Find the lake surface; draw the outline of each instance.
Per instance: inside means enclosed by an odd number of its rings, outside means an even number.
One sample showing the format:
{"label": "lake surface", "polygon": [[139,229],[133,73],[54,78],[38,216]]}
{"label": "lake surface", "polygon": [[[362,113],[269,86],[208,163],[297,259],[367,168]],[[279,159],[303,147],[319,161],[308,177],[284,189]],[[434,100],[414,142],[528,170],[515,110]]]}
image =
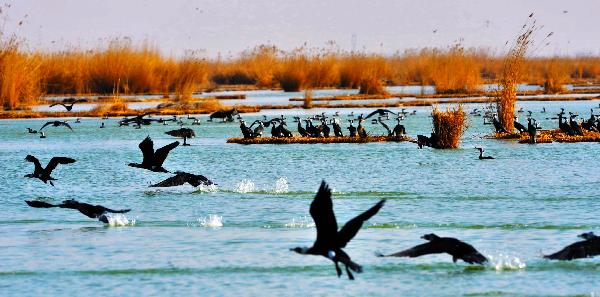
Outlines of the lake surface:
{"label": "lake surface", "polygon": [[[204,175],[219,184],[215,187],[147,188],[171,175],[127,167],[127,163],[142,161],[137,144],[150,134],[157,148],[175,140],[163,133],[178,126],[117,127],[117,119],[83,119],[81,124],[71,122],[75,131],[47,126],[45,140],[26,132],[26,127],[39,129],[46,120],[0,120],[0,203],[0,295],[89,296],[145,295],[310,296],[420,296],[591,295],[600,293],[600,258],[565,262],[546,261],[542,257],[578,240],[577,235],[589,231],[600,232],[600,170],[600,143],[588,143],[527,145],[484,138],[493,127],[482,124],[482,117],[472,117],[459,150],[418,149],[414,143],[327,144],[304,145],[249,145],[225,144],[226,138],[241,135],[237,124],[207,123],[203,114],[201,126],[192,126],[198,137],[190,141],[192,146],[175,148],[163,166],[172,171],[181,170]],[[332,186],[334,208],[340,225],[385,197],[388,201],[345,249],[365,270],[352,281],[337,278],[333,264],[326,258],[293,254],[288,248],[311,245],[316,235],[308,210],[317,188],[323,178]],[[419,236],[430,232],[467,241],[492,260],[482,268],[452,261],[450,255],[434,255],[415,258],[375,258],[375,252],[392,253],[424,242]],[[22,200],[39,199],[54,203],[70,198],[115,209],[132,208],[131,213],[113,219],[113,227],[88,218],[73,210],[29,208]],[[598,107],[598,101],[517,102],[517,109],[531,110],[544,129],[557,126],[551,118],[563,107],[587,118],[591,107]],[[33,165],[23,160],[27,154],[38,156],[44,166],[52,156],[71,156],[78,162],[60,166],[54,171],[55,187],[22,176],[33,171]],[[285,113],[291,130],[297,131],[292,115],[367,113],[374,109],[269,110],[258,114],[243,114],[249,122],[265,114],[272,118]],[[403,123],[411,136],[430,133],[430,107],[418,107]],[[496,160],[478,160],[475,146],[483,146]],[[367,124],[367,131],[382,133],[381,126]],[[468,111],[484,104],[466,104]],[[98,129],[102,121],[107,128]]]}

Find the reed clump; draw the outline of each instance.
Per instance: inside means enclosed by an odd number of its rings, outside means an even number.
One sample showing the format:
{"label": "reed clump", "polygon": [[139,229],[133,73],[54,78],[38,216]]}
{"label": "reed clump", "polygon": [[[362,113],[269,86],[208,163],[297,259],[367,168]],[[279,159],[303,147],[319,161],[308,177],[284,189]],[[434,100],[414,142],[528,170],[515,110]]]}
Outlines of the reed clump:
{"label": "reed clump", "polygon": [[569,79],[569,70],[567,65],[562,61],[555,57],[543,64],[543,68],[544,80],[543,85],[545,94],[551,94],[562,93],[566,90],[564,85]]}
{"label": "reed clump", "polygon": [[177,72],[174,83],[175,95],[176,95],[175,100],[180,103],[188,103],[191,101],[193,93],[200,87],[200,85],[206,82],[208,77],[208,66],[205,60],[193,56],[189,56],[182,60],[178,65]]}
{"label": "reed clump", "polygon": [[8,110],[25,109],[34,104],[42,93],[41,82],[41,74],[40,69],[41,59],[39,55],[22,52],[19,48],[20,44],[14,36],[6,40],[0,39],[0,103],[4,110]]}
{"label": "reed clump", "polygon": [[475,52],[468,52],[461,44],[457,44],[446,51],[442,51],[436,50],[432,51],[430,66],[428,70],[431,84],[435,85],[436,93],[441,94],[470,93],[478,91],[482,81],[480,72],[481,68]]}
{"label": "reed clump", "polygon": [[312,108],[313,94],[311,89],[308,89],[304,91],[303,106],[304,109],[308,109]]}
{"label": "reed clump", "polygon": [[432,141],[433,147],[440,149],[455,148],[459,148],[460,139],[467,126],[467,117],[461,105],[460,105],[451,109],[449,107],[446,111],[442,111],[435,107],[432,112],[432,120],[433,124]]}

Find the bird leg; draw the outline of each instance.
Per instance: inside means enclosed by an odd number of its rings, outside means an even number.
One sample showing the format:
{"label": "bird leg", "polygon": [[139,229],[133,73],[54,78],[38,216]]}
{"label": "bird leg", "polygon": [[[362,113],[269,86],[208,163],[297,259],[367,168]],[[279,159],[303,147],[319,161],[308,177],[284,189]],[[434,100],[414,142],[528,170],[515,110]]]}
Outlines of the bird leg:
{"label": "bird leg", "polygon": [[340,267],[339,266],[338,262],[334,262],[338,278],[341,277],[342,273],[342,271]]}
{"label": "bird leg", "polygon": [[350,280],[354,280],[354,276],[353,275],[349,269],[350,268],[346,265],[345,264],[345,268],[348,276]]}

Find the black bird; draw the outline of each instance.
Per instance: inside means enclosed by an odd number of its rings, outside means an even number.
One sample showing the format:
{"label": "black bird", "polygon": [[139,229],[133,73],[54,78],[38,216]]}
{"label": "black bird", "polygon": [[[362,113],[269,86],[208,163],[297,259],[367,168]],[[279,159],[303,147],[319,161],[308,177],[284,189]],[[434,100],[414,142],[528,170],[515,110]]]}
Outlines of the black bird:
{"label": "black bird", "polygon": [[544,258],[555,260],[571,260],[580,258],[584,258],[593,257],[600,254],[600,237],[596,236],[593,232],[586,232],[577,236],[586,240],[576,242],[568,246],[557,252],[550,255],[545,255]]}
{"label": "black bird", "polygon": [[559,129],[564,133],[570,136],[574,136],[575,135],[575,131],[573,131],[570,125],[564,121],[563,120],[564,117],[563,116],[564,112],[560,111],[562,112],[556,115],[558,115],[559,125]]}
{"label": "black bird", "polygon": [[328,127],[326,122],[325,118],[321,118],[321,122],[320,129],[322,131],[322,135],[326,138],[328,138],[330,134],[331,129]]}
{"label": "black bird", "polygon": [[67,105],[63,103],[56,103],[52,104],[49,106],[50,108],[58,105],[62,105],[67,111],[71,111],[75,103],[79,102],[83,102],[87,100],[79,99],[78,100],[72,101],[70,105]]}
{"label": "black bird", "polygon": [[36,130],[34,130],[30,128],[26,128],[28,129],[28,133],[32,134],[36,134],[39,132]]}
{"label": "black bird", "polygon": [[253,131],[249,128],[246,125],[245,121],[243,120],[244,119],[240,120],[240,128],[245,139],[246,138],[253,138]]}
{"label": "black bird", "polygon": [[26,161],[34,163],[35,168],[33,173],[25,175],[25,177],[32,178],[37,178],[47,184],[48,180],[53,187],[54,185],[52,181],[55,180],[51,175],[52,171],[56,168],[58,164],[67,164],[74,163],[76,160],[66,157],[53,157],[49,162],[45,168],[42,167],[38,159],[31,155],[27,155],[25,158]]}
{"label": "black bird", "polygon": [[298,128],[297,128],[300,135],[303,137],[309,136],[308,132],[307,131],[304,127],[302,127],[301,121],[299,118],[298,123]]}
{"label": "black bird", "polygon": [[284,137],[293,137],[293,136],[292,132],[288,129],[287,128],[287,123],[283,120],[281,120],[279,125],[278,128],[280,132],[280,134]]}
{"label": "black bird", "polygon": [[386,109],[376,109],[376,110],[367,115],[364,119],[367,119],[372,116],[376,114],[378,114],[380,116],[384,116],[389,113],[396,115],[398,114]]}
{"label": "black bird", "polygon": [[104,122],[102,122],[100,127],[98,128],[105,128],[105,126]]}
{"label": "black bird", "polygon": [[[460,259],[470,264],[483,264],[488,260],[472,246],[455,238],[445,237],[440,237],[432,233],[421,236],[421,238],[430,241],[428,242],[394,254],[387,255],[387,257],[417,257],[429,254],[433,254],[446,253],[451,255],[454,263],[455,263]],[[386,255],[379,254],[380,258]]]}
{"label": "black bird", "polygon": [[484,149],[479,147],[474,148],[479,150],[479,160],[490,159],[495,159],[491,156],[483,156]]}
{"label": "black bird", "polygon": [[499,120],[498,120],[496,115],[494,115],[492,119],[492,122],[494,127],[496,131],[496,133],[507,133],[507,132],[502,126]]}
{"label": "black bird", "polygon": [[525,126],[518,121],[518,117],[516,115],[514,118],[514,126],[519,132],[520,133],[527,132],[527,128],[525,128]]}
{"label": "black bird", "polygon": [[43,133],[45,132],[39,132],[40,134],[40,138],[46,138],[45,134]]}
{"label": "black bird", "polygon": [[571,127],[571,128],[576,135],[583,135],[583,132],[580,125],[578,124],[576,120],[573,120],[578,116],[574,114],[570,114],[569,124]]}
{"label": "black bird", "polygon": [[364,138],[368,136],[366,130],[362,124],[364,120],[362,118],[362,113],[361,116],[359,118],[359,123],[357,127],[357,132],[359,136],[359,137]]}
{"label": "black bird", "polygon": [[393,135],[398,136],[396,137],[406,134],[405,128],[400,122],[402,118],[400,117],[398,117],[397,120],[397,124],[394,128],[392,132],[393,132]]}
{"label": "black bird", "polygon": [[254,124],[258,123],[260,125],[254,129],[253,134],[254,137],[261,137],[264,130],[265,124],[264,126],[263,121],[257,120],[249,127],[251,128]]}
{"label": "black bird", "polygon": [[353,125],[354,120],[349,120],[350,126],[346,128],[349,130],[349,133],[351,137],[356,137],[357,133],[357,129]]}
{"label": "black bird", "polygon": [[188,128],[182,128],[178,129],[165,132],[165,134],[175,137],[183,138],[184,142],[183,141],[183,146],[188,146],[190,145],[186,143],[187,138],[193,138],[196,136],[194,131],[192,129]]}
{"label": "black bird", "polygon": [[150,187],[171,187],[183,185],[187,183],[195,187],[202,185],[210,185],[214,184],[213,182],[204,176],[179,171],[175,172],[176,175],[166,179],[156,184],[151,185]]}
{"label": "black bird", "polygon": [[24,201],[30,206],[36,208],[54,208],[56,207],[61,208],[76,209],[87,217],[97,219],[102,222],[109,223],[106,213],[126,213],[130,211],[130,209],[117,210],[113,210],[100,205],[93,205],[86,203],[82,203],[77,201],[73,199],[63,201],[61,204],[52,204],[41,201]]}
{"label": "black bird", "polygon": [[49,125],[51,125],[54,127],[65,126],[71,130],[72,131],[73,131],[72,127],[65,121],[49,121],[42,126],[39,131],[43,130],[43,128]]}
{"label": "black bird", "polygon": [[529,135],[530,138],[529,143],[532,144],[536,143],[537,127],[537,125],[536,120],[530,117],[526,120],[528,120],[528,124],[527,131]]}
{"label": "black bird", "polygon": [[166,158],[171,150],[177,147],[180,143],[177,141],[169,144],[160,148],[155,151],[153,147],[153,142],[148,135],[138,146],[142,152],[143,156],[143,160],[141,164],[135,163],[129,163],[128,166],[145,169],[156,172],[170,172],[165,169],[162,166]]}
{"label": "black bird", "polygon": [[333,128],[334,132],[334,135],[337,137],[342,137],[343,135],[342,129],[338,122],[338,118],[333,118],[332,123]]}
{"label": "black bird", "polygon": [[362,226],[364,222],[376,214],[385,202],[385,198],[368,210],[349,221],[339,230],[333,208],[331,196],[331,191],[325,182],[323,181],[310,207],[310,213],[315,223],[317,231],[317,237],[312,247],[297,247],[289,250],[306,255],[319,255],[327,258],[334,262],[338,277],[341,277],[342,272],[338,264],[340,262],[344,264],[349,280],[354,278],[350,270],[360,273],[363,269],[360,265],[352,261],[349,255],[342,250],[355,236]]}

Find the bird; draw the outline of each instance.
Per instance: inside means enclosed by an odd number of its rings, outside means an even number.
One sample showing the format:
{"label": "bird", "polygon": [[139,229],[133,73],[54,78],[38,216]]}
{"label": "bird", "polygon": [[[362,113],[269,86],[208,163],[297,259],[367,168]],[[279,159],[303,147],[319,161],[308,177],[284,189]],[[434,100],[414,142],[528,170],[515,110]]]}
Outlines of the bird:
{"label": "bird", "polygon": [[39,132],[40,136],[40,138],[46,138],[45,134],[43,133],[45,132]]}
{"label": "bird", "polygon": [[529,143],[531,144],[535,144],[536,142],[537,129],[537,125],[536,120],[530,117],[526,120],[528,120],[528,124],[527,131],[529,135],[530,138]]}
{"label": "bird", "polygon": [[520,133],[527,132],[527,128],[525,128],[525,126],[518,121],[518,116],[515,116],[514,119],[514,126],[519,132]]}
{"label": "bird", "polygon": [[364,120],[363,118],[362,120],[362,114],[359,118],[359,122],[357,128],[357,132],[360,138],[364,138],[368,136],[366,130],[362,124]]}
{"label": "bird", "polygon": [[579,241],[567,246],[561,250],[555,253],[549,255],[545,255],[544,258],[554,260],[571,260],[581,258],[586,258],[595,256],[600,254],[600,237],[596,236],[593,232],[586,232],[577,236],[584,239],[583,241]]}
{"label": "bird", "polygon": [[90,218],[97,219],[100,221],[109,224],[108,217],[105,215],[108,213],[126,213],[130,211],[130,209],[115,210],[107,208],[103,206],[99,205],[93,205],[86,203],[82,203],[72,199],[69,200],[65,200],[60,204],[51,204],[46,202],[40,201],[25,201],[30,207],[39,208],[56,208],[54,207],[62,208],[75,209],[86,216]]}
{"label": "bird", "polygon": [[36,134],[39,132],[36,130],[34,130],[30,128],[26,128],[28,129],[28,133],[32,134]]}
{"label": "bird", "polygon": [[72,109],[75,103],[82,102],[86,101],[82,99],[78,99],[73,101],[72,101],[70,105],[67,105],[63,103],[56,103],[52,104],[49,106],[50,108],[55,106],[59,105],[63,106],[66,110],[70,112]]}
{"label": "bird", "polygon": [[201,175],[197,175],[185,172],[179,171],[174,172],[176,175],[166,179],[156,184],[150,185],[150,187],[171,187],[183,185],[187,183],[193,186],[193,187],[197,187],[201,185],[212,185],[215,183],[205,177]]}
{"label": "bird", "polygon": [[76,123],[81,123],[81,118],[76,118],[75,124]]}
{"label": "bird", "polygon": [[494,127],[496,131],[496,133],[507,133],[507,132],[502,126],[502,125],[495,114],[494,115],[492,119],[492,122]]}
{"label": "bird", "polygon": [[367,115],[364,119],[367,119],[372,116],[376,114],[378,114],[380,116],[384,116],[389,113],[396,115],[398,114],[386,109],[376,109],[376,110]]}
{"label": "bird", "polygon": [[378,212],[385,203],[385,199],[380,200],[377,204],[349,221],[339,230],[333,208],[331,196],[331,190],[323,180],[315,197],[310,206],[310,213],[315,223],[317,231],[317,237],[312,247],[297,247],[289,250],[304,255],[319,255],[327,258],[334,262],[338,278],[342,273],[338,263],[341,262],[344,266],[349,279],[353,280],[354,277],[350,270],[360,273],[363,269],[360,265],[352,261],[349,255],[342,250],[356,235],[364,223]]}
{"label": "bird", "polygon": [[456,263],[459,259],[470,264],[484,264],[488,259],[480,253],[472,246],[455,238],[447,237],[440,237],[432,233],[421,236],[421,238],[429,241],[429,242],[415,246],[403,251],[388,255],[378,254],[379,257],[409,257],[413,258],[429,254],[433,254],[446,253],[451,255],[454,263]]}
{"label": "bird", "polygon": [[98,128],[105,128],[105,126],[104,122],[102,122],[100,127]]}
{"label": "bird", "polygon": [[253,138],[253,131],[249,128],[246,125],[245,121],[242,119],[238,121],[240,121],[240,128],[244,137],[244,138],[248,139],[249,138]]}
{"label": "bird", "polygon": [[39,131],[43,130],[46,126],[51,125],[54,127],[65,126],[71,130],[72,131],[73,131],[72,127],[65,121],[49,121],[42,126]]}
{"label": "bird", "polygon": [[175,137],[183,138],[183,146],[188,146],[190,145],[186,143],[187,138],[193,138],[196,136],[194,131],[192,129],[188,128],[182,128],[178,129],[165,132],[165,134]]}
{"label": "bird", "polygon": [[67,157],[53,157],[49,162],[45,168],[42,167],[39,161],[36,157],[28,154],[25,158],[26,161],[34,163],[34,172],[30,174],[25,175],[24,177],[33,178],[37,178],[46,183],[50,183],[53,187],[54,185],[52,181],[57,180],[50,176],[52,172],[59,164],[68,164],[73,163],[77,160]]}
{"label": "bird", "polygon": [[141,164],[135,163],[129,163],[128,166],[133,167],[145,169],[155,172],[161,172],[165,173],[170,172],[163,168],[162,166],[170,151],[178,146],[180,143],[177,141],[164,146],[154,151],[153,142],[148,135],[138,146],[142,152],[143,156],[143,160]]}
{"label": "bird", "polygon": [[385,128],[387,132],[387,136],[393,136],[394,133],[390,129],[388,125],[384,123],[381,119],[381,117],[378,117],[377,119],[377,123],[378,122]]}
{"label": "bird", "polygon": [[491,156],[483,156],[484,149],[480,147],[476,147],[474,148],[479,150],[479,160],[490,159],[495,159]]}
{"label": "bird", "polygon": [[354,120],[349,120],[350,126],[346,128],[349,130],[349,133],[351,137],[355,137],[357,135],[357,131],[356,127],[353,126],[353,124]]}
{"label": "bird", "polygon": [[342,137],[343,135],[342,129],[338,121],[339,121],[339,119],[335,117],[334,117],[332,121],[333,131],[334,129],[334,135],[337,137]]}
{"label": "bird", "polygon": [[400,124],[400,122],[402,119],[402,117],[397,117],[397,124],[394,128],[392,132],[393,132],[393,135],[398,136],[396,137],[406,134],[406,131],[404,125]]}

